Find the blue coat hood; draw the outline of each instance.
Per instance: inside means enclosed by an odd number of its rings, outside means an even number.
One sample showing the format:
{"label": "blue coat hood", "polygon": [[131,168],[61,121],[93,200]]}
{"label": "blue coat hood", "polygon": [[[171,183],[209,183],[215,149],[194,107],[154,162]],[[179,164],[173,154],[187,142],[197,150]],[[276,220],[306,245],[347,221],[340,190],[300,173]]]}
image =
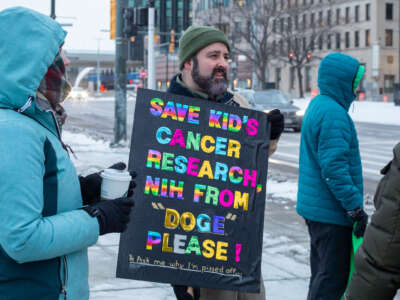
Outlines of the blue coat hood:
{"label": "blue coat hood", "polygon": [[[29,97],[36,98],[36,92],[40,83],[58,52],[65,39],[66,33],[62,28],[60,24],[46,16],[35,11],[20,6],[0,11],[0,107],[21,108],[27,103]],[[42,111],[34,102],[24,113],[37,120],[54,133],[56,129],[53,124],[52,116],[48,113]],[[8,30],[9,26],[13,26],[13,30]]]}
{"label": "blue coat hood", "polygon": [[319,68],[318,79],[318,84],[320,91],[320,95],[326,95],[333,99],[348,111],[351,104],[355,100],[355,95],[353,91],[353,83],[360,65],[358,61],[350,56],[340,53],[331,53],[322,60]]}

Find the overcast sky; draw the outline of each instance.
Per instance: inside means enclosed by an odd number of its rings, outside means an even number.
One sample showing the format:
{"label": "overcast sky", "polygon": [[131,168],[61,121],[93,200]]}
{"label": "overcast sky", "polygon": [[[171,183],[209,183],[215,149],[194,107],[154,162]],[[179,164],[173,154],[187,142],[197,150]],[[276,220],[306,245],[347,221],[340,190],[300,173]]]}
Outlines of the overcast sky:
{"label": "overcast sky", "polygon": [[[105,50],[110,51],[115,49],[115,41],[109,40],[109,33],[101,32],[104,29],[109,30],[110,18],[110,0],[56,0],[56,11],[57,21],[61,23],[72,23],[73,27],[63,27],[68,33],[64,47],[64,49],[75,50],[97,50],[97,39],[100,38],[100,51]],[[0,10],[15,6],[24,6],[38,11],[46,15],[50,15],[50,8],[51,0],[0,0]]]}

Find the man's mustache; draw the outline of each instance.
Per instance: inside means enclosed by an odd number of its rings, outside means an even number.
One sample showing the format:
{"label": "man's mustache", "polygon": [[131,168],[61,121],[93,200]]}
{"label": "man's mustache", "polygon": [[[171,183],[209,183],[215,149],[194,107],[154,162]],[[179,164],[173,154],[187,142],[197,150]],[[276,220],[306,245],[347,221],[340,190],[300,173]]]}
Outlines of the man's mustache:
{"label": "man's mustache", "polygon": [[227,79],[227,72],[225,68],[223,67],[216,67],[215,69],[214,67],[212,74],[211,73],[211,78],[215,78],[214,77],[216,73],[221,73],[226,81]]}

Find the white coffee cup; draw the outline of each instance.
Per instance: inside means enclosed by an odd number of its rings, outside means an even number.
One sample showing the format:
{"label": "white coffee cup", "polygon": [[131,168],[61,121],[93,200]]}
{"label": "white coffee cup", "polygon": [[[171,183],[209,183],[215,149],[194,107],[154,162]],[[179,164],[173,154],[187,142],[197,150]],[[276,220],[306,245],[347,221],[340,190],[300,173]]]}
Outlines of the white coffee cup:
{"label": "white coffee cup", "polygon": [[126,196],[129,186],[130,182],[132,178],[128,171],[122,171],[114,169],[105,169],[101,174],[102,179],[101,192],[101,199],[106,200],[110,200],[115,199]]}

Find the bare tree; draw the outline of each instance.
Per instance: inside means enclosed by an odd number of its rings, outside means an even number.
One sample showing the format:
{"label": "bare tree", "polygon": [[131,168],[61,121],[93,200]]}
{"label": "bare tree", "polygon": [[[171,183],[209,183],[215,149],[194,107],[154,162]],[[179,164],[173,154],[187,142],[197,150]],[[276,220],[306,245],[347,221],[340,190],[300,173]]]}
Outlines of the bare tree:
{"label": "bare tree", "polygon": [[295,69],[297,74],[300,92],[300,97],[304,97],[303,79],[302,70],[311,60],[320,59],[315,53],[321,50],[324,45],[331,43],[336,31],[337,26],[343,22],[343,17],[338,21],[333,6],[344,1],[342,0],[325,0],[321,3],[312,3],[299,0],[232,0],[227,8],[224,0],[213,0],[211,9],[206,12],[202,11],[200,19],[203,24],[217,26],[226,33],[230,40],[235,56],[239,54],[244,56],[253,64],[253,71],[264,88],[268,80],[268,69],[273,61],[282,61]]}
{"label": "bare tree", "polygon": [[267,0],[233,0],[229,7],[224,7],[224,0],[214,0],[212,3],[213,7],[207,14],[203,14],[200,19],[203,24],[217,26],[226,33],[230,40],[234,56],[243,55],[253,66],[253,70],[263,88],[268,80],[267,76],[267,68],[270,60],[275,54],[272,47],[273,41],[272,20],[279,17],[282,13],[276,9],[275,1]]}
{"label": "bare tree", "polygon": [[291,7],[287,7],[283,9],[284,13],[279,18],[275,20],[274,29],[275,35],[277,42],[274,43],[273,47],[278,55],[277,58],[290,66],[296,70],[299,88],[300,97],[304,97],[303,76],[302,71],[307,64],[316,59],[322,59],[314,54],[320,52],[326,44],[328,48],[331,48],[336,32],[337,26],[341,24],[342,18],[337,16],[332,8],[340,0],[331,0],[320,5],[295,5]]}

